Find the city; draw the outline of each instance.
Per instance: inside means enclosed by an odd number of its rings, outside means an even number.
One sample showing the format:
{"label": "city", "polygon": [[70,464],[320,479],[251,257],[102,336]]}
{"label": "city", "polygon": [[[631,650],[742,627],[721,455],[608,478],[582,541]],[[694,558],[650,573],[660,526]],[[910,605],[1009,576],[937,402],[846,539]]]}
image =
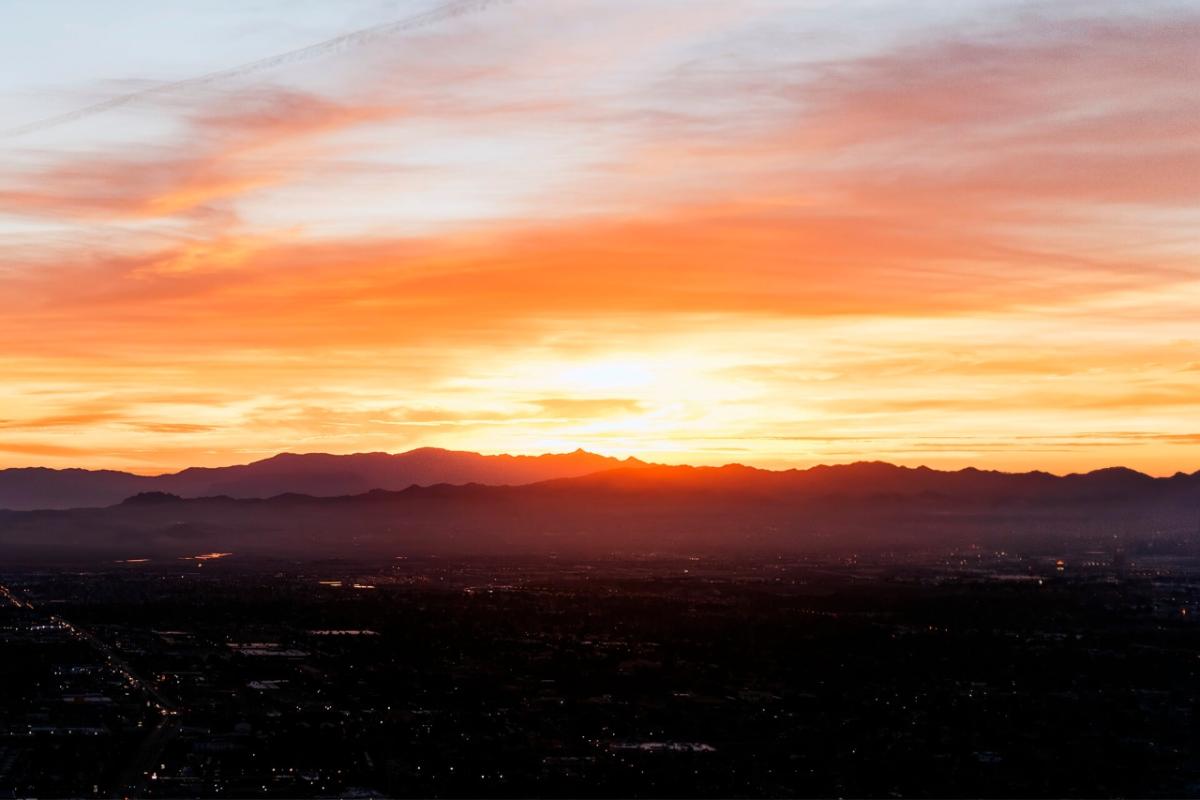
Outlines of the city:
{"label": "city", "polygon": [[966,549],[950,552],[735,561],[710,557],[618,556],[600,560],[398,558],[389,563],[240,563],[236,554],[211,560],[4,571],[4,734],[0,744],[0,792],[5,796],[179,797],[588,796],[1187,795],[1200,791],[1195,685],[1200,669],[1200,558],[1086,551],[1050,557]]}
{"label": "city", "polygon": [[0,799],[473,798],[1200,798],[1200,0],[0,0]]}

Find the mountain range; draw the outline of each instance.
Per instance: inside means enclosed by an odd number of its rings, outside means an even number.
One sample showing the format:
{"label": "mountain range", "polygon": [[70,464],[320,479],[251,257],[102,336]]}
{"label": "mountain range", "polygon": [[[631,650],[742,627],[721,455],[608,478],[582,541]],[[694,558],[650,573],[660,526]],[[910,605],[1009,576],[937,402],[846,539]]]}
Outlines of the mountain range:
{"label": "mountain range", "polygon": [[[212,551],[283,558],[475,554],[754,553],[975,546],[1049,551],[1066,543],[1100,550],[1139,546],[1200,552],[1200,472],[1156,478],[1123,467],[1062,476],[1042,472],[1008,473],[971,469],[944,471],[871,462],[778,471],[735,465],[720,467],[667,466],[612,459],[584,452],[536,457],[485,456],[428,449],[401,454],[280,456],[243,467],[183,472],[148,480],[150,488],[103,508],[0,511],[0,556],[10,559],[177,558]],[[385,478],[395,485],[331,497],[335,486],[361,486]],[[193,486],[191,499],[164,490],[173,485]],[[319,495],[295,488],[317,487]],[[435,483],[430,475],[453,478]]]}
{"label": "mountain range", "polygon": [[110,470],[15,468],[0,470],[0,509],[19,510],[80,508],[112,505],[141,492],[163,492],[190,498],[222,495],[237,498],[264,498],[286,493],[306,494],[319,497],[357,494],[375,489],[398,490],[414,485],[482,483],[492,485],[526,484],[556,478],[573,477],[620,467],[641,466],[637,459],[620,460],[580,450],[570,453],[532,456],[490,455],[433,448],[421,448],[397,454],[377,452],[346,455],[284,453],[248,464],[214,468],[190,468],[174,473],[150,476]]}

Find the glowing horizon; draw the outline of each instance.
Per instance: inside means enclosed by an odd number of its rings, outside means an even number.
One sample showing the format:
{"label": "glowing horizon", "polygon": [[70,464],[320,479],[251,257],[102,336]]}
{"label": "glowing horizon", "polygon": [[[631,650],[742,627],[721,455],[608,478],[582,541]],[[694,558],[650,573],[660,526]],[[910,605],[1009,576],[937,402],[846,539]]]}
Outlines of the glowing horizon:
{"label": "glowing horizon", "polygon": [[[1200,12],[1185,2],[883,2],[661,0],[647,3],[539,0],[465,4],[462,13],[208,82],[170,85],[446,6],[429,0],[296,3],[40,3],[18,0],[0,8],[0,123],[0,341],[0,467],[37,465],[156,472],[241,463],[285,451],[398,452],[424,445],[488,453],[592,452],[669,463],[796,466],[878,459],[911,466],[1076,472],[1119,464],[1157,475],[1200,470]],[[22,127],[137,92],[136,100],[56,125]]]}

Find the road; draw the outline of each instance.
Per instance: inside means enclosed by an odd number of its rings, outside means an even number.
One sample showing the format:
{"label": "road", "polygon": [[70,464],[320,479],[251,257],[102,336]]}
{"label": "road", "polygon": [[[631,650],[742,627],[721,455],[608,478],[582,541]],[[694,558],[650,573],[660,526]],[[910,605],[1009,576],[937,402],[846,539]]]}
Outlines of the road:
{"label": "road", "polygon": [[[153,771],[164,748],[181,729],[177,705],[160,692],[158,688],[140,676],[111,646],[88,631],[55,614],[43,614],[47,620],[68,631],[74,637],[87,643],[101,655],[107,667],[120,675],[131,686],[149,697],[161,718],[148,734],[121,773],[114,797],[135,797],[141,794],[149,774]],[[4,585],[0,585],[0,598],[18,608],[35,611],[34,604],[21,598]]]}
{"label": "road", "polygon": [[33,610],[32,604],[22,600],[18,597],[6,586],[0,584],[0,597],[7,601],[17,608],[21,608]]}

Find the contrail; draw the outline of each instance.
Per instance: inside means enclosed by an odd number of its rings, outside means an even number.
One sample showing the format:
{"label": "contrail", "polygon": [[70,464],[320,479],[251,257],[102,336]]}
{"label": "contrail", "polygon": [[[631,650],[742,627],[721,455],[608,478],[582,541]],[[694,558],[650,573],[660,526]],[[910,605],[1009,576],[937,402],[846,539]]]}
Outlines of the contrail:
{"label": "contrail", "polygon": [[11,138],[62,125],[140,101],[146,98],[192,88],[314,58],[355,47],[398,33],[434,24],[446,19],[481,11],[493,5],[513,0],[451,0],[435,8],[403,19],[362,29],[317,43],[232,67],[191,78],[176,81],[118,96],[81,108],[0,131],[0,138]]}

